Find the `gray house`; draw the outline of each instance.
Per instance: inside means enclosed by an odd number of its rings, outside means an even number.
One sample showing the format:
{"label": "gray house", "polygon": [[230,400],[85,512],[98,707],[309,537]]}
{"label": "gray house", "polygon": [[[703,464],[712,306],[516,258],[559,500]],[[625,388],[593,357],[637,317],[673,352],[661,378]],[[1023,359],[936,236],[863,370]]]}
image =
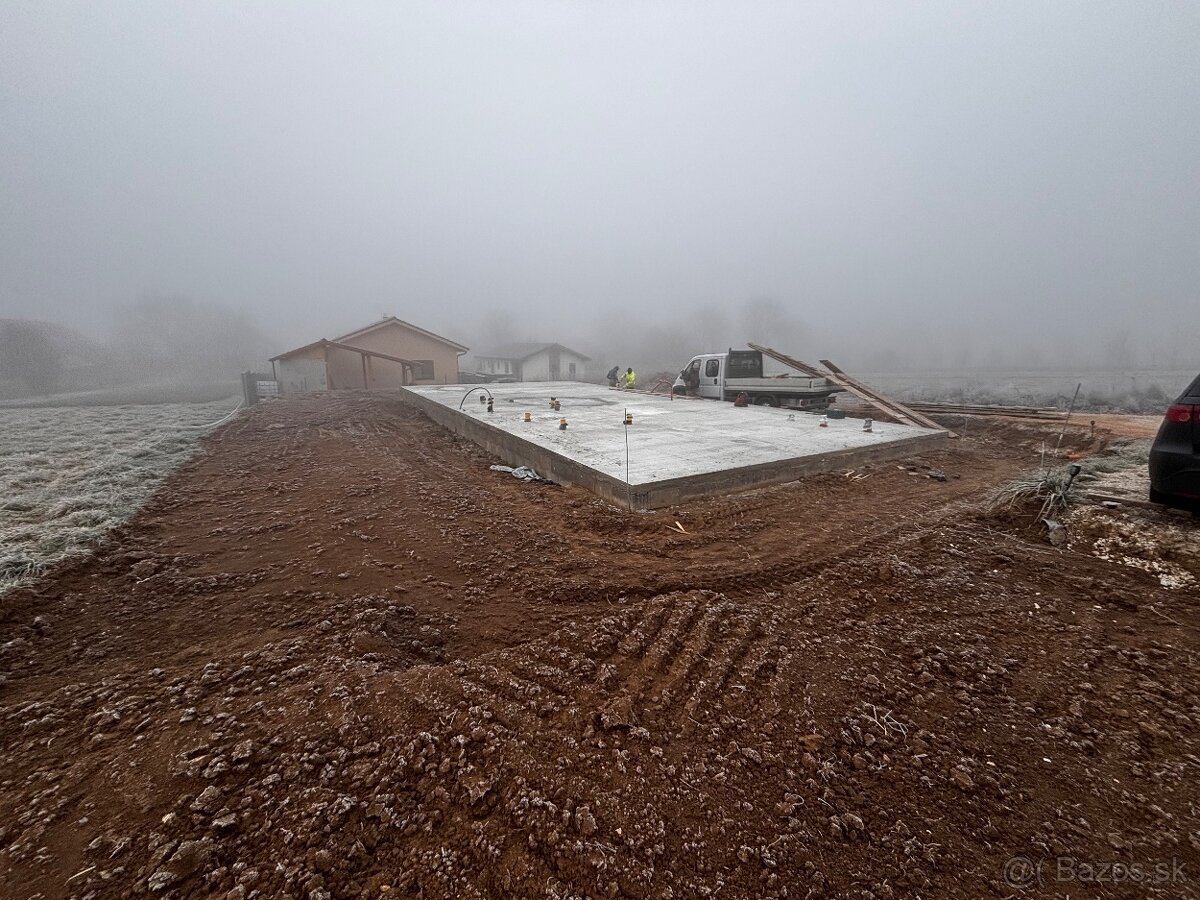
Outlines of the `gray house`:
{"label": "gray house", "polygon": [[494,381],[543,381],[582,380],[587,376],[586,367],[590,360],[587,356],[557,343],[540,343],[533,342],[501,345],[478,352],[474,355],[474,372],[481,380]]}

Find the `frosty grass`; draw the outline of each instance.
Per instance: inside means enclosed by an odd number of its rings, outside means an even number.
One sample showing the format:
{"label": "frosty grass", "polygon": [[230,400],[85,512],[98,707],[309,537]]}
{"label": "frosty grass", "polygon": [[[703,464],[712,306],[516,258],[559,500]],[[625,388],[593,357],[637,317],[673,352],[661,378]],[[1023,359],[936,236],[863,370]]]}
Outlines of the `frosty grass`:
{"label": "frosty grass", "polygon": [[190,457],[209,428],[199,427],[215,422],[234,409],[234,399],[205,403],[186,403],[138,406],[0,409],[0,593],[27,581],[65,559],[87,552],[107,531],[129,518],[157,487],[165,476]]}

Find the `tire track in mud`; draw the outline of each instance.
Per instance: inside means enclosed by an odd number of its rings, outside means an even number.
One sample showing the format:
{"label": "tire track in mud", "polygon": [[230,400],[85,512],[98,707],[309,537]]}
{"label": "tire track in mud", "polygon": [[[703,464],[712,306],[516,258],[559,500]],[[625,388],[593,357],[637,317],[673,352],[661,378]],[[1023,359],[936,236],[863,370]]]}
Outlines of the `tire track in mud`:
{"label": "tire track in mud", "polygon": [[712,591],[734,599],[760,597],[764,592],[793,586],[819,574],[826,568],[860,556],[866,557],[877,553],[890,543],[904,544],[919,538],[931,529],[950,521],[974,518],[981,498],[973,494],[881,528],[857,530],[853,538],[837,546],[824,548],[819,554],[802,559],[792,559],[748,569],[739,569],[736,562],[731,563],[731,570],[720,574],[707,573],[666,577],[652,583],[628,587],[607,587],[574,595],[574,602],[612,602],[622,598],[626,600],[643,600],[662,595],[695,591]]}
{"label": "tire track in mud", "polygon": [[[748,716],[773,699],[774,681],[790,651],[780,634],[777,618],[767,610],[709,592],[688,592],[655,597],[598,622],[570,626],[535,641],[439,667],[468,703],[486,709],[499,724],[513,732],[551,727],[551,722],[573,717],[606,728],[636,728],[644,721],[659,729],[687,731],[691,724],[735,708],[739,714]],[[451,698],[439,695],[425,701],[431,710],[446,709]]]}
{"label": "tire track in mud", "polygon": [[[763,590],[817,575],[827,567],[860,555],[872,556],[889,544],[907,544],[906,533],[915,537],[932,522],[956,516],[964,504],[956,504],[919,518],[888,525],[814,558],[703,580],[706,590],[657,592],[603,619],[568,626],[542,638],[453,665],[456,674],[442,686],[450,693],[426,699],[431,709],[447,707],[457,684],[473,710],[501,729],[518,748],[533,747],[551,735],[559,755],[553,765],[533,763],[517,751],[492,766],[488,784],[521,785],[494,799],[481,832],[502,847],[507,869],[521,883],[545,884],[548,896],[591,896],[597,893],[594,880],[579,873],[593,869],[599,852],[543,840],[546,834],[570,833],[573,814],[530,816],[530,803],[548,803],[558,778],[566,778],[580,760],[578,749],[590,734],[656,734],[693,740],[732,717],[759,744],[790,701],[787,673],[796,658],[782,614],[762,602]],[[652,870],[621,854],[620,893],[642,897],[654,879]],[[479,786],[455,794],[455,816],[478,816]],[[474,864],[485,870],[495,851],[478,855]],[[729,596],[711,590],[714,585],[731,587]],[[627,602],[635,593],[622,592]]]}
{"label": "tire track in mud", "polygon": [[666,578],[650,585],[602,588],[573,598],[574,602],[612,602],[621,598],[646,600],[656,596],[693,591],[712,591],[733,598],[761,595],[763,591],[792,585],[816,575],[829,566],[859,555],[868,555],[876,551],[904,531],[918,527],[916,523],[904,523],[870,533],[865,537],[801,560],[784,561],[749,570],[737,570],[718,575]]}
{"label": "tire track in mud", "polygon": [[[541,885],[538,895],[551,897],[652,896],[653,862],[591,837],[588,806],[604,800],[594,796],[572,806],[553,799],[603,753],[588,746],[603,735],[628,735],[684,732],[688,719],[710,721],[727,713],[732,703],[722,693],[726,685],[743,682],[760,702],[773,691],[772,678],[750,682],[748,677],[779,649],[771,630],[742,605],[709,592],[658,597],[600,621],[567,627],[542,639],[439,668],[435,679],[423,679],[419,702],[432,715],[453,707],[459,692],[466,701],[452,716],[439,746],[455,747],[454,731],[471,732],[477,739],[498,729],[505,752],[478,754],[473,745],[465,746],[452,765],[432,759],[427,767],[438,776],[422,789],[425,804],[437,807],[440,820],[470,833],[456,844],[470,856],[470,871],[485,874],[487,887],[504,893]],[[410,856],[404,866],[415,884],[431,885],[442,877],[445,861],[429,853]],[[666,831],[665,823],[644,811],[639,813],[643,827]],[[732,705],[745,703],[739,692]],[[448,894],[458,885],[445,882]]]}

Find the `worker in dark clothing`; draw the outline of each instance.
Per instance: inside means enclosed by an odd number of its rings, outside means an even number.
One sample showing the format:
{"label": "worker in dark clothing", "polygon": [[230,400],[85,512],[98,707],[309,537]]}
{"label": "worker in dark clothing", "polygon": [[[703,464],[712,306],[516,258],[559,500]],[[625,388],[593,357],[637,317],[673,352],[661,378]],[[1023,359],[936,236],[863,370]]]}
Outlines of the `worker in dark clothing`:
{"label": "worker in dark clothing", "polygon": [[607,373],[607,379],[609,387],[615,387],[617,386],[619,371],[620,371],[619,366],[613,366],[611,370]]}

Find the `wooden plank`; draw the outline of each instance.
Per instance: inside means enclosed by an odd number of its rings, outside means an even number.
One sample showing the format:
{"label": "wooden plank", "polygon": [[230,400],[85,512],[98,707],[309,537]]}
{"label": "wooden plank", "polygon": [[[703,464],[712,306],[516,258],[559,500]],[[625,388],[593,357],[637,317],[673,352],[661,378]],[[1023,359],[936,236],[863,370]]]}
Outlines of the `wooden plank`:
{"label": "wooden plank", "polygon": [[1032,418],[1047,420],[1061,421],[1062,413],[1056,409],[1013,406],[959,404],[927,401],[918,401],[907,404],[913,409],[923,413],[989,416],[1002,416]]}
{"label": "wooden plank", "polygon": [[829,360],[823,359],[819,361],[832,373],[829,380],[842,381],[849,387],[855,389],[855,393],[873,403],[886,412],[904,421],[909,420],[906,424],[918,424],[938,430],[946,430],[951,437],[957,436],[928,417],[884,396],[849,376]]}
{"label": "wooden plank", "polygon": [[951,437],[958,437],[955,433],[945,428],[922,414],[886,397],[871,389],[849,376],[828,360],[819,360],[829,371],[823,372],[813,366],[768,347],[749,342],[751,348],[811,377],[827,379],[901,422],[901,424],[917,425],[945,432]]}
{"label": "wooden plank", "polygon": [[[813,377],[824,378],[834,383],[887,414],[899,420],[902,424],[913,425],[924,424],[920,420],[925,418],[910,410],[903,409],[862,385],[854,381],[826,361],[821,361],[832,371],[823,372],[806,363],[775,350],[758,344],[750,343],[750,347],[786,365]],[[924,420],[930,423],[924,426],[942,430],[946,430],[929,419]]]}
{"label": "wooden plank", "polygon": [[815,378],[827,378],[826,373],[822,373],[814,367],[802,361],[795,359],[770,348],[752,343],[748,343],[749,347],[782,363]]}
{"label": "wooden plank", "polygon": [[967,410],[939,409],[932,409],[917,407],[918,411],[931,415],[972,417],[981,418],[1007,418],[1031,422],[1054,423],[1061,423],[1061,416],[1051,416],[1035,414],[1019,413],[979,412]]}
{"label": "wooden plank", "polygon": [[1138,508],[1167,511],[1163,506],[1144,499],[1102,494],[1093,492],[1081,492],[1082,499],[1098,503],[1113,502]]}
{"label": "wooden plank", "polygon": [[908,405],[912,408],[922,412],[937,411],[950,411],[960,413],[971,413],[1005,415],[1024,415],[1052,417],[1061,420],[1062,412],[1052,408],[1043,408],[1016,406],[986,405],[930,401],[911,401]]}

